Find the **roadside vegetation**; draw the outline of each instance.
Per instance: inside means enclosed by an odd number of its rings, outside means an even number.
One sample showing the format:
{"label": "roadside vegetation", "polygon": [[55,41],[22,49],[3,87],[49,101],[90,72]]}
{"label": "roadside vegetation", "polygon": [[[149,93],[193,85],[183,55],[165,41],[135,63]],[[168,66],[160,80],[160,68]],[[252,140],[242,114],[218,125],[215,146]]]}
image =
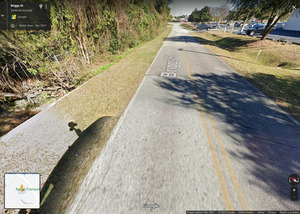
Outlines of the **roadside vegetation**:
{"label": "roadside vegetation", "polygon": [[[64,95],[92,77],[100,73],[122,58],[133,49],[154,38],[166,29],[170,11],[166,1],[162,0],[149,1],[139,0],[132,1],[128,0],[76,0],[58,1],[50,0],[51,6],[51,20],[52,24],[51,31],[0,31],[0,136],[32,115],[32,109],[44,103],[50,102]],[[19,113],[21,120],[15,119]]]}
{"label": "roadside vegetation", "polygon": [[[51,171],[51,175],[48,179],[41,192],[41,200],[46,199],[42,209],[45,213],[65,213],[65,209],[72,198],[75,196],[76,192],[81,185],[92,164],[101,151],[122,113],[125,109],[136,91],[147,70],[151,64],[164,41],[172,29],[168,28],[156,38],[140,47],[132,51],[100,74],[95,76],[86,84],[74,91],[55,105],[54,109],[61,113],[64,118],[68,118],[75,122],[76,129],[83,131],[79,138],[65,154],[53,171],[51,165],[46,171],[44,165],[42,170],[47,172],[42,176],[48,177]],[[49,185],[55,186],[50,195],[46,194]],[[46,158],[46,154],[42,157]],[[57,212],[49,212],[53,210]]]}
{"label": "roadside vegetation", "polygon": [[63,116],[71,118],[78,123],[78,127],[82,130],[86,129],[91,123],[100,118],[106,116],[120,116],[130,101],[137,88],[155,57],[159,49],[172,29],[169,27],[156,38],[135,49],[105,70],[100,74],[93,77],[89,82],[70,94],[62,100],[56,104],[56,107]]}
{"label": "roadside vegetation", "polygon": [[[268,40],[260,40],[256,38],[221,32],[215,31],[214,32],[196,33],[192,33],[193,36],[198,39],[200,43],[204,45],[218,56],[224,60],[231,66],[252,82],[266,94],[274,99],[277,103],[288,111],[292,115],[300,121],[300,46],[291,44],[276,42]],[[257,58],[257,54],[261,51],[260,55]]]}

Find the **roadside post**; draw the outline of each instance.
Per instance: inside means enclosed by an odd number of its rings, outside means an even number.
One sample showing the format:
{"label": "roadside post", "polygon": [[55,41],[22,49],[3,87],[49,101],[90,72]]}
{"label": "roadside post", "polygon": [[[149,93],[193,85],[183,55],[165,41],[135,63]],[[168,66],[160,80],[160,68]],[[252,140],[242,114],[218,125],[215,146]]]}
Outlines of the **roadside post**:
{"label": "roadside post", "polygon": [[262,50],[259,50],[259,51],[256,57],[255,62],[256,62]]}

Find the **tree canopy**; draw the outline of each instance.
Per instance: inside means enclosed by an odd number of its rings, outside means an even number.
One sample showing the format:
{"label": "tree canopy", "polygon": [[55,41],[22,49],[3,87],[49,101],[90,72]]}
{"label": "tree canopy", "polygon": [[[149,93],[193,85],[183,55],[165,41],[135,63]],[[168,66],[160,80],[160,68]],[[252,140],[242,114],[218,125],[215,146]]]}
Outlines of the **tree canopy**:
{"label": "tree canopy", "polygon": [[211,20],[212,20],[212,16],[210,14],[210,8],[207,6],[206,6],[200,10],[195,9],[191,14],[189,17],[188,21],[191,22],[207,22]]}
{"label": "tree canopy", "polygon": [[265,39],[267,35],[271,32],[272,29],[280,19],[295,9],[300,7],[300,1],[298,0],[243,0],[228,0],[235,5],[236,9],[236,13],[240,16],[244,17],[244,19],[248,19],[249,17],[253,15],[257,17],[259,17],[266,18],[268,21],[266,25],[266,27],[261,39]]}

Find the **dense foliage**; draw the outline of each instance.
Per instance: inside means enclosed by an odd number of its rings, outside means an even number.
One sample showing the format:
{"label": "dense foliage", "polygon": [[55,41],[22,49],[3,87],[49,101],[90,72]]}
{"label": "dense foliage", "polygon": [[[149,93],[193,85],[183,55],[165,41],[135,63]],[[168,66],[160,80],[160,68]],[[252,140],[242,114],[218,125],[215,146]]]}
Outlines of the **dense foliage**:
{"label": "dense foliage", "polygon": [[81,68],[95,61],[100,56],[117,53],[133,47],[142,42],[154,38],[162,29],[166,27],[170,12],[166,0],[70,0],[60,1],[50,0],[51,6],[51,14],[52,28],[50,32],[36,31],[0,31],[0,96],[5,98],[16,96],[30,98],[27,93],[32,87],[31,82],[42,82],[37,87],[45,87],[49,86],[59,88],[63,90],[71,90],[74,86],[74,77],[78,75]]}
{"label": "dense foliage", "polygon": [[188,21],[191,22],[206,22],[211,21],[213,17],[211,16],[210,12],[210,8],[207,6],[206,6],[200,10],[195,9],[191,14],[189,17]]}

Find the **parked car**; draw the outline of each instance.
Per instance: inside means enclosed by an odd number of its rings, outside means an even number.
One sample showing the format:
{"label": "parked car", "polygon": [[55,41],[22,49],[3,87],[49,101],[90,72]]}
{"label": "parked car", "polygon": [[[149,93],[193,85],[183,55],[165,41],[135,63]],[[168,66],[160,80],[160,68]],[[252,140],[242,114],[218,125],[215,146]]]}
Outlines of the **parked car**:
{"label": "parked car", "polygon": [[[257,33],[262,34],[263,33],[265,29],[265,25],[261,24],[257,24],[255,25],[251,28],[249,28],[246,30],[246,34],[249,35],[253,36],[256,32]],[[274,30],[273,28],[272,31]]]}
{"label": "parked car", "polygon": [[210,28],[213,29],[220,29],[220,25],[216,24],[218,23],[212,23],[214,24],[210,25]]}
{"label": "parked car", "polygon": [[[244,27],[243,26],[245,27],[249,26],[247,25],[249,24],[241,23],[240,27]],[[244,26],[244,25],[245,25],[246,26]]]}
{"label": "parked car", "polygon": [[237,22],[234,24],[234,27],[240,27],[241,25],[241,23]]}
{"label": "parked car", "polygon": [[207,30],[211,29],[211,26],[207,24],[204,23],[200,25],[196,28],[198,31],[206,29],[204,30]]}
{"label": "parked car", "polygon": [[248,28],[252,28],[259,23],[255,22],[251,22],[248,26]]}

